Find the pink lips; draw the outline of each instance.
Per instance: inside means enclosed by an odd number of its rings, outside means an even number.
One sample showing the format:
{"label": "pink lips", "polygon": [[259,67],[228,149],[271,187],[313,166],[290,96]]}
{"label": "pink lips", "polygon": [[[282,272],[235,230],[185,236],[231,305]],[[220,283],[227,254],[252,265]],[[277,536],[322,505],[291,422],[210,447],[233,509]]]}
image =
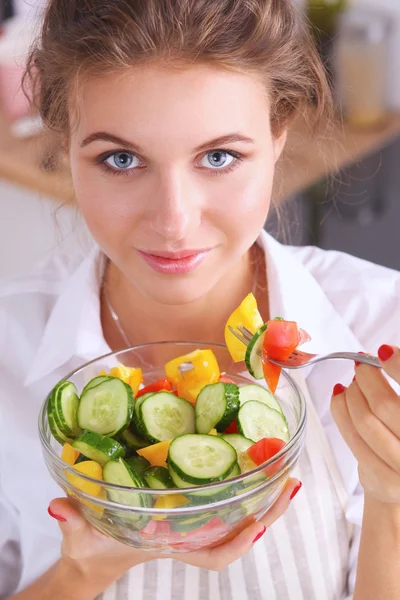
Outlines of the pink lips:
{"label": "pink lips", "polygon": [[139,251],[140,256],[144,259],[144,261],[156,271],[165,274],[183,274],[191,272],[195,269],[202,263],[209,253],[209,249],[203,250],[188,250],[174,253],[170,252],[166,252],[154,253]]}

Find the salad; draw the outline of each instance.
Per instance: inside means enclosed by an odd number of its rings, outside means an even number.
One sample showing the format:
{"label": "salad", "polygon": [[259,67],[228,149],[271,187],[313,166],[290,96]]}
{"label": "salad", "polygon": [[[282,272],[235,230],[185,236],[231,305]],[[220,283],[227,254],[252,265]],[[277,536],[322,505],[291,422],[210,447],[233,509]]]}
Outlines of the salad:
{"label": "salad", "polygon": [[[119,365],[108,372],[102,371],[80,390],[70,381],[61,381],[51,392],[47,406],[48,425],[53,436],[62,446],[61,459],[74,468],[77,474],[68,473],[69,483],[93,496],[107,496],[99,484],[79,478],[79,473],[110,483],[130,488],[129,492],[110,490],[106,493],[110,500],[126,505],[151,508],[154,504],[148,494],[131,494],[132,488],[165,490],[179,487],[183,493],[158,497],[153,508],[171,509],[187,503],[184,493],[185,488],[198,488],[198,500],[205,503],[216,500],[216,489],[204,487],[208,484],[226,481],[254,469],[281,451],[290,438],[288,424],[281,406],[274,394],[281,372],[269,359],[286,360],[297,346],[309,338],[294,323],[279,319],[263,322],[253,295],[249,294],[228,320],[225,331],[226,344],[234,362],[243,361],[255,380],[265,379],[268,387],[254,383],[240,386],[220,371],[217,359],[211,350],[197,350],[169,361],[165,366],[165,378],[158,381],[144,381],[141,369]],[[247,347],[231,332],[244,326],[253,336]],[[280,467],[280,460],[264,470],[264,477],[271,477]],[[224,489],[217,494],[219,500]]]}

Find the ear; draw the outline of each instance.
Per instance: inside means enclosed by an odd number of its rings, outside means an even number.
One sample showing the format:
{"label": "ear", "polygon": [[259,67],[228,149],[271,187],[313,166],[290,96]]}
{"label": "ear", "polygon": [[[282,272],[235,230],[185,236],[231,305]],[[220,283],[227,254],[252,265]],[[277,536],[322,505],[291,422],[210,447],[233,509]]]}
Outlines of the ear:
{"label": "ear", "polygon": [[288,129],[284,129],[284,130],[279,136],[279,137],[274,138],[273,144],[274,158],[275,163],[278,161],[284,149],[286,142],[288,133]]}

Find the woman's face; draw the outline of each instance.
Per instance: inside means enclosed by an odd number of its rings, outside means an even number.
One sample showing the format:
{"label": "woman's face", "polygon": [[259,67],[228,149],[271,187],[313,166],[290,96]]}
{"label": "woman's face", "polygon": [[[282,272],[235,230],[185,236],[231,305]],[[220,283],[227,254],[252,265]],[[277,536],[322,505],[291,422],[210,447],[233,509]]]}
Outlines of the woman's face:
{"label": "woman's face", "polygon": [[184,304],[203,297],[225,276],[235,268],[259,235],[269,211],[275,163],[283,147],[284,136],[275,140],[271,133],[268,100],[264,89],[255,77],[198,65],[184,70],[149,67],[134,69],[128,74],[119,74],[91,80],[82,85],[79,102],[79,121],[70,139],[70,160],[77,201],[90,230],[99,245],[125,276],[145,296],[163,304]]}

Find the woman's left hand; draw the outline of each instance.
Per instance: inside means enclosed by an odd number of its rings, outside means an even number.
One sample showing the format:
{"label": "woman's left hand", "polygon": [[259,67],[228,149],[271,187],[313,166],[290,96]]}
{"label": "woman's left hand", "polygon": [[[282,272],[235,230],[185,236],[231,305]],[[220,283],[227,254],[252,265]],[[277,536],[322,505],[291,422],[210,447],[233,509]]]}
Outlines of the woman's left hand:
{"label": "woman's left hand", "polygon": [[400,398],[383,375],[382,371],[400,385],[400,349],[385,345],[380,348],[378,352],[382,370],[363,364],[356,364],[356,376],[349,388],[345,388],[340,384],[335,386],[331,406],[332,413],[344,439],[358,461],[360,480],[366,495],[384,503],[400,505]]}

